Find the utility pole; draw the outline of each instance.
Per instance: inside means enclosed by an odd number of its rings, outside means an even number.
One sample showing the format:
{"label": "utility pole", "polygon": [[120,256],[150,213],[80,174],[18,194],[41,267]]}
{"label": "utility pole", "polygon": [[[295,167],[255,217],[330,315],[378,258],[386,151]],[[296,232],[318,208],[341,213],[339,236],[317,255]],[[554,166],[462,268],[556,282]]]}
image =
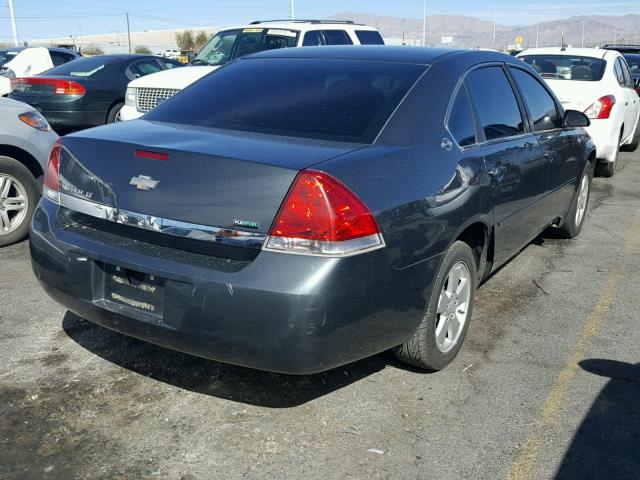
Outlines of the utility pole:
{"label": "utility pole", "polygon": [[295,0],[291,0],[291,5],[290,10],[291,20],[294,20],[295,18]]}
{"label": "utility pole", "polygon": [[614,45],[617,45],[617,29],[614,29]]}
{"label": "utility pole", "polygon": [[496,6],[494,3],[494,7],[493,26],[492,47],[492,49],[495,49],[496,31]]}
{"label": "utility pole", "polygon": [[585,21],[583,21],[582,24],[582,36],[581,47],[584,48],[585,32]]}
{"label": "utility pole", "polygon": [[130,54],[132,53],[131,40],[130,25],[129,16],[129,12],[126,13],[127,25],[128,45],[128,49]]}
{"label": "utility pole", "polygon": [[538,48],[539,44],[539,23],[536,23],[536,38],[535,47]]}
{"label": "utility pole", "polygon": [[423,22],[422,41],[422,45],[426,47],[426,0],[423,0]]}
{"label": "utility pole", "polygon": [[12,26],[12,33],[13,43],[15,47],[18,47],[19,45],[15,15],[13,5],[13,0],[8,0],[8,4],[9,12],[10,17]]}

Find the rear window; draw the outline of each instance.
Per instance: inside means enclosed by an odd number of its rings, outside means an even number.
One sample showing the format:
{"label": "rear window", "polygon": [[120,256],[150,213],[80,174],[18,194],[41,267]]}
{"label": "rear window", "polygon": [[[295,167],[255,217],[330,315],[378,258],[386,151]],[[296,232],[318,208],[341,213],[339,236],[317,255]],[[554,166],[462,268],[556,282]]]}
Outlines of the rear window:
{"label": "rear window", "polygon": [[407,92],[425,70],[425,66],[396,63],[325,59],[287,59],[267,58],[240,60],[204,78],[162,104],[145,116],[148,120],[224,129],[298,137],[364,143],[371,143]]}
{"label": "rear window", "polygon": [[532,66],[544,79],[584,81],[598,81],[602,79],[606,64],[605,60],[589,57],[565,55],[527,55],[519,58]]}
{"label": "rear window", "polygon": [[65,76],[90,77],[103,70],[110,59],[103,57],[97,56],[95,57],[81,58],[56,67],[46,72],[47,76]]}
{"label": "rear window", "polygon": [[379,32],[375,31],[357,30],[355,32],[360,44],[365,45],[384,45],[384,41]]}

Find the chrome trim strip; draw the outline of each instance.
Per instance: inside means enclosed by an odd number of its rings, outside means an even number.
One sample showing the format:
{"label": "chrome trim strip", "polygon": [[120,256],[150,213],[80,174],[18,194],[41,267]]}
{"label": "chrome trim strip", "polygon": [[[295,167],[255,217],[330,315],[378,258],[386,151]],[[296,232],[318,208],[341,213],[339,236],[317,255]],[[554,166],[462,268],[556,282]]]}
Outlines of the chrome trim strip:
{"label": "chrome trim strip", "polygon": [[265,234],[202,225],[172,220],[129,211],[112,207],[76,197],[60,192],[60,206],[92,217],[146,230],[189,239],[211,242],[229,246],[259,249],[263,246],[266,238]]}

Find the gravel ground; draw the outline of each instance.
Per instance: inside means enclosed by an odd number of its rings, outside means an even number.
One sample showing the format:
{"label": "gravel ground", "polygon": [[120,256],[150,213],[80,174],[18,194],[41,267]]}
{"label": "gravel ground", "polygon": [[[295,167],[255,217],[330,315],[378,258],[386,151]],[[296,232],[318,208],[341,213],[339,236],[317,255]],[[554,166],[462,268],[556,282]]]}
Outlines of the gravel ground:
{"label": "gravel ground", "polygon": [[0,250],[0,479],[57,478],[172,479],[253,478],[305,479],[362,478],[417,479],[640,478],[640,256],[640,155],[623,153],[614,179],[596,179],[586,226],[579,238],[569,241],[540,237],[477,290],[476,307],[466,343],[456,360],[443,372],[428,374],[403,366],[386,353],[315,376],[297,377],[260,372],[188,356],[135,340],[88,323],[48,299],[30,271],[27,242]]}

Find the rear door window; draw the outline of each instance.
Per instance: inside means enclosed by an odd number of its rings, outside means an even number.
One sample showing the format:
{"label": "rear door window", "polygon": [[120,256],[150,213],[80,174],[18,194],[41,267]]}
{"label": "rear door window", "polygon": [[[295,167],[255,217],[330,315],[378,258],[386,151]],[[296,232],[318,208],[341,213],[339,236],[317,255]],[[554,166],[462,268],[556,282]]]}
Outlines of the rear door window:
{"label": "rear door window", "polygon": [[447,125],[452,136],[461,147],[467,146],[475,144],[477,140],[476,135],[476,130],[472,112],[469,102],[466,89],[463,85],[457,92],[448,115]]}
{"label": "rear door window", "polygon": [[467,77],[467,84],[477,112],[486,141],[518,135],[524,133],[524,122],[514,93],[510,83],[503,69],[497,66],[491,66],[472,71]]}
{"label": "rear door window", "polygon": [[350,45],[353,43],[350,38],[346,31],[342,30],[324,30],[324,34],[327,45]]}
{"label": "rear door window", "polygon": [[628,88],[634,88],[633,80],[626,61],[621,57],[618,58],[618,59],[620,63],[622,70],[625,82],[625,86]]}
{"label": "rear door window", "polygon": [[58,66],[68,62],[76,58],[76,57],[70,54],[68,54],[60,52],[50,52],[51,59],[54,66]]}
{"label": "rear door window", "polygon": [[355,33],[361,45],[384,45],[384,41],[382,37],[379,32],[375,31],[361,30],[356,30]]}
{"label": "rear door window", "polygon": [[625,85],[625,81],[624,74],[622,69],[621,62],[619,58],[617,58],[614,65],[614,70],[616,78],[620,86],[624,87]]}
{"label": "rear door window", "polygon": [[510,68],[511,73],[515,81],[519,88],[524,100],[527,105],[533,121],[534,127],[534,131],[538,132],[560,128],[562,124],[555,101],[552,97],[540,82],[530,74],[518,68]]}
{"label": "rear door window", "polygon": [[154,73],[161,71],[162,69],[159,63],[154,59],[149,59],[136,62],[132,64],[126,69],[125,73],[128,78],[132,80],[138,78]]}
{"label": "rear door window", "polygon": [[322,31],[318,30],[316,31],[312,31],[306,32],[304,37],[302,46],[320,46],[325,45],[324,36]]}

